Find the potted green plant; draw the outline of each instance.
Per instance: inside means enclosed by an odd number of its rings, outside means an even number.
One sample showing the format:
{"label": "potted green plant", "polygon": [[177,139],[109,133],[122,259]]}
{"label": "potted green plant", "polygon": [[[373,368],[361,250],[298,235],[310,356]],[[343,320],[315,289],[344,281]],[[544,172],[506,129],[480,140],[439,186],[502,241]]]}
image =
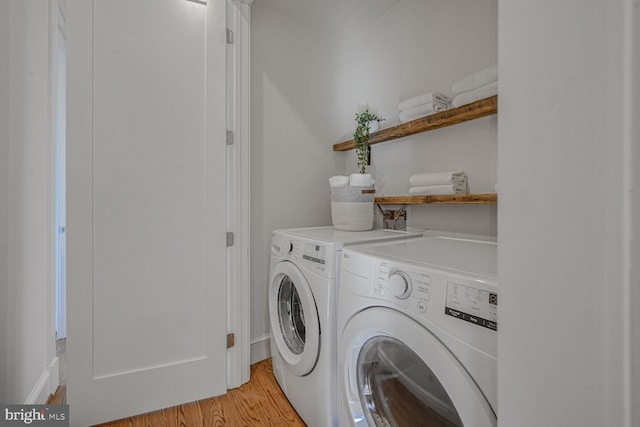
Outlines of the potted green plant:
{"label": "potted green plant", "polygon": [[358,169],[361,174],[365,174],[370,152],[369,141],[370,131],[373,129],[377,129],[378,122],[385,120],[366,107],[361,112],[357,112],[355,116],[355,120],[357,124],[353,137],[355,144],[355,148],[358,160]]}

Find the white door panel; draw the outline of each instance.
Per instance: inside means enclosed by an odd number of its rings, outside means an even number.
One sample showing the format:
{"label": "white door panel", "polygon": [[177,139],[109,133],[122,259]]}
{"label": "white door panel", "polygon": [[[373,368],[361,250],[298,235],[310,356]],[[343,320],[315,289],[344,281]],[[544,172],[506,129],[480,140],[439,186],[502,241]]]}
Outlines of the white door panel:
{"label": "white door panel", "polygon": [[69,381],[68,393],[73,425],[88,425],[224,393],[226,389],[226,267],[225,222],[216,212],[225,212],[225,17],[223,0],[210,0],[207,6],[182,0],[68,0],[69,95],[68,192]]}

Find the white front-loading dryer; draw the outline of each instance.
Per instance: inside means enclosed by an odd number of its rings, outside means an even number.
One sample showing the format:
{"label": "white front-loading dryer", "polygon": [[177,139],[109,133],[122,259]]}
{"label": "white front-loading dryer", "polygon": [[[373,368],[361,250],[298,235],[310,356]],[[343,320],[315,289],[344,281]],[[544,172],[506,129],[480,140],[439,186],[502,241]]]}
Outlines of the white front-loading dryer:
{"label": "white front-loading dryer", "polygon": [[343,247],[351,247],[355,245],[374,242],[395,241],[420,237],[423,232],[403,232],[388,230],[373,230],[360,232],[340,231],[327,226],[301,229],[275,230],[272,237],[269,286],[269,312],[271,331],[271,351],[274,374],[282,390],[305,423],[310,426],[334,426],[338,425],[337,404],[337,377],[336,296],[339,280],[338,275]]}
{"label": "white front-loading dryer", "polygon": [[497,423],[497,311],[496,242],[492,237],[429,232],[423,238],[398,243],[352,248],[343,251],[338,317],[338,377],[340,426],[440,426],[495,427]]}

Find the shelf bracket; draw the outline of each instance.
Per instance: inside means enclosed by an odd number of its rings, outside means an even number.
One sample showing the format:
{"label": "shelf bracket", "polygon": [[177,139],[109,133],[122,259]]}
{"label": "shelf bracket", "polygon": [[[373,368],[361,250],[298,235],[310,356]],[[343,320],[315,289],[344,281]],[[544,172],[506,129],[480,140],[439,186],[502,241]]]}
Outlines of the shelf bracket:
{"label": "shelf bracket", "polygon": [[[385,217],[384,211],[379,203],[375,203],[378,208],[383,218]],[[398,216],[399,215],[405,210],[406,204],[400,204],[401,208],[397,211]]]}
{"label": "shelf bracket", "polygon": [[389,217],[387,216],[379,203],[375,203],[378,208],[382,217],[383,222],[383,224],[385,219],[388,221],[393,221],[395,226],[395,222],[401,217],[403,212],[405,212],[406,204],[401,204],[401,208],[395,211],[393,217]]}

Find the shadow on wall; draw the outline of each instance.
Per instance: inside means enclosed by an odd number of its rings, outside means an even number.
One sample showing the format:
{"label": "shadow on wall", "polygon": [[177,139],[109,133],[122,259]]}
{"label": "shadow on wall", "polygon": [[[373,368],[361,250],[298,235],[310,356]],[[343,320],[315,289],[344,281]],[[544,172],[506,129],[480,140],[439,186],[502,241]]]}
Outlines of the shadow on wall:
{"label": "shadow on wall", "polygon": [[275,229],[326,225],[331,223],[328,177],[344,172],[344,158],[332,151],[332,144],[336,142],[336,95],[334,91],[335,69],[328,40],[321,35],[274,10],[263,2],[255,2],[252,7],[251,106],[251,290],[251,339],[256,339],[269,333],[267,294],[271,232]]}
{"label": "shadow on wall", "polygon": [[[271,9],[260,1],[252,9],[252,72],[251,76],[252,98],[251,108],[252,156],[252,184],[254,189],[252,203],[259,203],[255,211],[262,212],[264,221],[269,221],[270,209],[279,213],[276,223],[285,227],[303,225],[307,225],[316,216],[303,206],[291,206],[293,201],[298,205],[318,206],[318,198],[324,197],[328,199],[328,178],[331,174],[344,172],[343,159],[330,149],[337,138],[333,124],[336,120],[335,73],[328,40]],[[308,217],[300,217],[295,213],[305,212]],[[289,202],[286,207],[279,205]]]}

